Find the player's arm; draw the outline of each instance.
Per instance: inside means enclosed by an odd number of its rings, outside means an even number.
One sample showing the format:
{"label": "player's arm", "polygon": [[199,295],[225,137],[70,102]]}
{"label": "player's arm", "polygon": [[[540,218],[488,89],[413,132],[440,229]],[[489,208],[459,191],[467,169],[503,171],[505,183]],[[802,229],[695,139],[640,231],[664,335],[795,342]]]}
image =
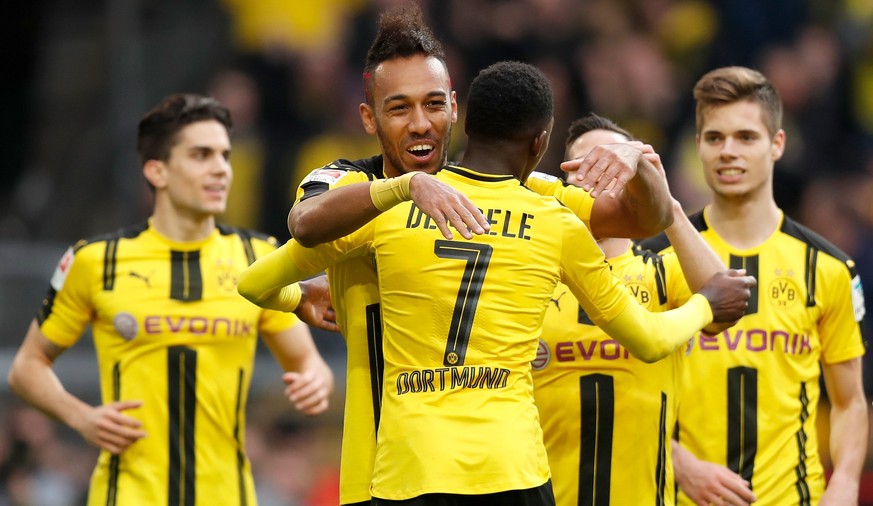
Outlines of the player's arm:
{"label": "player's arm", "polygon": [[294,325],[276,333],[263,333],[264,342],[284,371],[283,380],[286,384],[285,395],[299,411],[307,415],[316,415],[325,411],[329,405],[329,399],[334,387],[333,373],[315,346],[309,329],[303,322],[298,322]]}
{"label": "player's arm", "polygon": [[609,144],[595,147],[584,159],[564,161],[560,169],[567,171],[578,171],[575,176],[585,190],[590,190],[591,196],[595,198],[591,211],[590,228],[595,237],[616,237],[643,238],[658,234],[672,223],[671,203],[672,199],[665,179],[641,151],[630,144]]}
{"label": "player's arm", "polygon": [[[665,232],[673,247],[688,286],[692,292],[700,290],[710,278],[718,272],[723,271],[727,268],[719,256],[701,236],[684,213],[681,204],[672,198],[673,222],[665,231]],[[737,322],[715,322],[702,329],[707,333],[716,334],[734,325]]]}
{"label": "player's arm", "polygon": [[450,223],[466,239],[472,238],[472,233],[481,234],[489,229],[489,224],[478,208],[461,193],[430,175],[422,172],[410,172],[398,177],[345,185],[301,201],[292,207],[288,217],[289,232],[300,244],[309,247],[328,242],[347,235],[358,229],[392,206],[402,201],[413,200],[418,208],[431,217],[447,239],[452,239],[453,235],[446,223]]}
{"label": "player's arm", "polygon": [[868,415],[862,383],[862,362],[860,357],[845,361],[831,364],[822,363],[823,374],[830,404],[830,438],[829,445],[833,471],[819,505],[831,505],[857,504],[859,491],[859,483],[865,461],[868,438]]}
{"label": "player's arm", "polygon": [[54,361],[67,349],[51,343],[34,319],[14,358],[8,374],[8,381],[12,391],[30,405],[51,417],[64,423],[81,434],[86,441],[113,454],[121,453],[138,440],[146,436],[139,421],[125,414],[125,410],[141,407],[142,401],[120,401],[97,407],[91,406],[67,391],[55,373],[53,367]]}
{"label": "player's arm", "polygon": [[672,440],[672,457],[676,482],[687,496],[699,506],[711,505],[716,506],[746,506],[755,501],[756,497],[750,488],[749,483],[740,476],[724,466],[698,459],[690,452],[681,446],[677,441]]}
{"label": "player's arm", "polygon": [[303,247],[293,238],[280,247],[262,256],[241,272],[237,285],[238,292],[248,300],[263,308],[286,312],[292,312],[297,308],[301,298],[301,289],[298,282],[316,275],[343,259],[366,254],[370,251],[374,229],[373,224],[368,224],[354,233],[328,243],[309,248]]}
{"label": "player's arm", "polygon": [[734,321],[741,317],[747,306],[751,288],[755,283],[754,278],[747,276],[741,271],[723,271],[716,274],[681,307],[661,313],[651,313],[635,302],[633,295],[614,277],[590,234],[580,223],[571,223],[565,228],[564,243],[573,247],[563,247],[561,263],[563,282],[568,285],[586,312],[599,327],[624,346],[641,361],[652,362],[664,357],[686,342],[693,334],[714,321]]}

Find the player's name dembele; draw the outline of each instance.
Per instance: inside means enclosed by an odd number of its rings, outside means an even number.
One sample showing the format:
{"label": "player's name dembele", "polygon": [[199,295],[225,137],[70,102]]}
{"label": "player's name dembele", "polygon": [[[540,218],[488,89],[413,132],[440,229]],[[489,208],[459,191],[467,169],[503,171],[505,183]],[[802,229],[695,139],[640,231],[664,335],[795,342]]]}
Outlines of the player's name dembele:
{"label": "player's name dembele", "polygon": [[[524,212],[513,214],[511,210],[499,209],[480,210],[491,225],[491,229],[488,234],[494,236],[531,240],[531,236],[527,232],[531,230],[531,223],[534,219],[534,215]],[[406,228],[419,228],[436,230],[438,228],[432,219],[421,211],[416,205],[412,203],[409,213]]]}

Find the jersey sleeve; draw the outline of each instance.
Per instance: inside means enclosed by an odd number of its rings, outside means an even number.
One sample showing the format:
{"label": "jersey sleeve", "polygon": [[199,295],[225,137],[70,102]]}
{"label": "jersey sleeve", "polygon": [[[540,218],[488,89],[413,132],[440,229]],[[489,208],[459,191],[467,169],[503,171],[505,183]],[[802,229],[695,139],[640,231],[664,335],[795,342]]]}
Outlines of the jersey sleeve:
{"label": "jersey sleeve", "polygon": [[81,248],[69,247],[59,262],[51,278],[49,292],[38,315],[38,321],[42,332],[53,344],[66,348],[76,343],[90,322],[94,313],[93,298],[92,292],[94,283],[99,282],[94,276],[102,276],[104,242],[85,245]]}
{"label": "jersey sleeve", "polygon": [[[262,312],[258,325],[259,331],[268,334],[276,334],[297,325],[300,321],[298,317],[292,313],[267,309]],[[253,244],[258,258],[276,250],[278,246],[274,243],[269,241],[258,241]]]}
{"label": "jersey sleeve", "polygon": [[546,196],[554,196],[580,219],[585,223],[586,227],[590,230],[590,221],[594,200],[589,193],[581,188],[567,184],[557,177],[534,171],[525,182],[525,186],[538,194]]}
{"label": "jersey sleeve", "polygon": [[712,314],[708,301],[701,295],[694,295],[681,307],[661,313],[652,313],[636,303],[633,296],[612,273],[590,233],[580,225],[566,219],[567,224],[562,251],[562,281],[568,286],[592,321],[613,338],[626,347],[634,356],[646,362],[652,362],[666,356],[688,341],[696,331],[712,322]]}
{"label": "jersey sleeve", "polygon": [[374,225],[372,221],[354,233],[339,239],[310,248],[304,247],[292,239],[279,248],[260,258],[241,273],[237,286],[238,292],[244,297],[262,308],[283,311],[290,311],[289,304],[288,286],[320,273],[329,267],[345,259],[370,253],[373,243]]}
{"label": "jersey sleeve", "polygon": [[861,328],[864,323],[865,311],[863,289],[852,259],[844,263],[833,258],[834,272],[829,274],[822,269],[817,276],[824,295],[822,316],[819,321],[819,332],[822,343],[822,362],[829,364],[845,361],[864,355],[865,351]]}
{"label": "jersey sleeve", "polygon": [[372,180],[372,175],[362,171],[346,168],[335,162],[314,170],[307,175],[301,182],[297,190],[296,197],[294,205],[298,204],[300,201],[320,195],[332,189],[350,184],[368,181]]}

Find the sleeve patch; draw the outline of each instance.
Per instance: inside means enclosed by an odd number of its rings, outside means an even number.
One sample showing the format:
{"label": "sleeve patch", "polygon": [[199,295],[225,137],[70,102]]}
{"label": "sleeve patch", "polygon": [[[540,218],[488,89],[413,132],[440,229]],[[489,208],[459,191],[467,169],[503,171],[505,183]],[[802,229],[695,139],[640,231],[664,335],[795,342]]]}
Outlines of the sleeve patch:
{"label": "sleeve patch", "polygon": [[314,182],[318,182],[325,183],[329,185],[333,185],[348,174],[348,171],[340,169],[328,168],[323,168],[312,171],[301,183],[300,187],[307,183]]}
{"label": "sleeve patch", "polygon": [[558,177],[537,171],[533,171],[528,178],[534,178],[542,180],[551,183],[558,181],[559,179]]}
{"label": "sleeve patch", "polygon": [[74,252],[72,247],[69,247],[60,260],[51,278],[50,285],[57,291],[61,291],[74,260]]}
{"label": "sleeve patch", "polygon": [[852,289],[851,287],[852,298],[855,320],[859,322],[864,318],[866,311],[865,306],[865,302],[861,280],[859,276],[856,274],[852,280]]}

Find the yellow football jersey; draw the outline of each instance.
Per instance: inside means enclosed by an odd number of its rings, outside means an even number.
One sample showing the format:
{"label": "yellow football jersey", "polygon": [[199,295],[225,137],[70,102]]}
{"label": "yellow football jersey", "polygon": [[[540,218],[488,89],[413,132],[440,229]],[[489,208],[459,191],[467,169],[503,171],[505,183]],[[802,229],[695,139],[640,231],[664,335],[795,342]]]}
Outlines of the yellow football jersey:
{"label": "yellow football jersey", "polygon": [[71,347],[91,324],[98,359],[102,401],[141,400],[144,406],[127,413],[140,421],[148,435],[117,457],[102,451],[91,480],[88,505],[140,505],[147,504],[232,505],[257,504],[244,438],[246,403],[259,331],[276,334],[300,322],[294,315],[264,310],[239,296],[236,289],[237,275],[258,257],[276,248],[275,240],[243,230],[219,227],[203,241],[178,243],[158,234],[151,226],[144,225],[76,244],[66,252],[51,280],[51,288],[38,317],[41,330],[56,346]]}
{"label": "yellow football jersey", "polygon": [[[340,467],[340,505],[370,501],[369,490],[375,456],[376,436],[381,408],[382,370],[382,328],[378,286],[373,256],[361,256],[337,263],[327,269],[332,301],[338,324],[346,342],[347,358],[346,389]],[[341,159],[313,171],[301,182],[296,202],[319,195],[334,188],[383,177],[383,163],[381,155],[372,158],[352,161]]]}
{"label": "yellow football jersey", "polygon": [[[352,235],[310,249],[291,242],[282,251],[290,260],[289,274],[304,276],[350,256],[376,254],[383,322],[384,383],[381,418],[371,492],[374,497],[399,500],[430,493],[481,494],[532,488],[543,485],[550,476],[537,411],[534,405],[530,363],[534,360],[545,310],[559,280],[565,280],[595,323],[608,323],[628,314],[655,324],[642,309],[628,313],[629,306],[636,306],[633,298],[612,275],[599,248],[583,224],[554,198],[540,196],[510,177],[482,174],[458,167],[446,167],[436,176],[477,202],[492,225],[491,231],[468,241],[445,241],[433,222],[412,203],[404,203],[389,210]],[[701,296],[685,310],[658,321],[666,332],[691,335],[691,327],[705,324],[710,312]]]}
{"label": "yellow football jersey", "polygon": [[[644,363],[629,354],[627,350],[594,325],[567,286],[559,283],[548,306],[536,359],[533,363],[534,392],[541,419],[557,505],[675,505],[670,441],[675,423],[680,366],[684,349],[654,363]],[[608,260],[614,275],[620,279],[643,307],[654,312],[678,307],[691,296],[675,254],[661,256],[629,249],[624,253]]]}
{"label": "yellow football jersey", "polygon": [[[348,363],[340,476],[340,504],[351,504],[370,500],[370,485],[375,457],[376,434],[379,424],[383,369],[381,312],[374,256],[370,255],[349,258],[326,269],[338,322],[347,345]],[[339,159],[313,171],[302,181],[297,193],[297,202],[345,185],[383,178],[383,157],[379,156],[354,161]],[[534,172],[525,184],[538,193],[557,196],[569,201],[577,215],[587,222],[593,202],[588,193],[574,187],[569,187],[553,176]]]}
{"label": "yellow football jersey", "polygon": [[[761,506],[817,504],[824,489],[824,475],[817,442],[816,418],[820,395],[821,363],[836,363],[860,357],[865,352],[860,323],[864,317],[863,292],[852,260],[830,243],[807,228],[784,216],[777,230],[761,245],[743,251],[731,246],[707,225],[707,209],[691,217],[697,230],[730,268],[743,268],[758,281],[745,316],[733,327],[716,336],[701,333],[694,338],[685,365],[679,409],[679,442],[699,458],[725,465],[750,482]],[[663,237],[645,243],[648,248],[659,249],[667,245]],[[692,504],[687,497],[680,493],[679,504]]]}

